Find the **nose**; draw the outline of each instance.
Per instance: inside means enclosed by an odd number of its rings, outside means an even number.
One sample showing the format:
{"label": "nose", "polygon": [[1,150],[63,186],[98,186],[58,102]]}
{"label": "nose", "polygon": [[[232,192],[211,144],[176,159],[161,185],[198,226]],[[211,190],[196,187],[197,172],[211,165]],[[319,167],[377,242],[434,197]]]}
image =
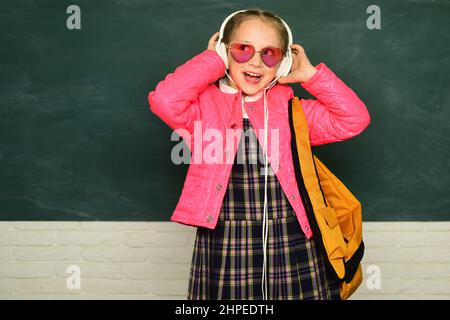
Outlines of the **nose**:
{"label": "nose", "polygon": [[249,61],[248,63],[252,66],[253,66],[257,67],[262,66],[263,62],[262,61],[261,56],[259,52],[255,52],[253,56]]}

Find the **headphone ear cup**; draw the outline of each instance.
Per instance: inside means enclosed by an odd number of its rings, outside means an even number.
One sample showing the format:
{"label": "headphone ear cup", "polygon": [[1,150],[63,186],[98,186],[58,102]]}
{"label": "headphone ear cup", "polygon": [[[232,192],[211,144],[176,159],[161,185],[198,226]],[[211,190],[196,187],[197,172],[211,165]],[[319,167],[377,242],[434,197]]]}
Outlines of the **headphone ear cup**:
{"label": "headphone ear cup", "polygon": [[276,74],[276,77],[283,77],[287,76],[290,72],[290,71],[292,64],[292,59],[290,55],[288,56],[283,58],[282,62],[281,62]]}
{"label": "headphone ear cup", "polygon": [[225,45],[222,41],[218,41],[216,44],[216,50],[217,52],[224,62],[226,70],[227,68],[228,70],[228,60],[227,53]]}
{"label": "headphone ear cup", "polygon": [[285,73],[286,65],[285,57],[280,64],[280,65],[276,73],[276,78],[285,76],[286,72]]}

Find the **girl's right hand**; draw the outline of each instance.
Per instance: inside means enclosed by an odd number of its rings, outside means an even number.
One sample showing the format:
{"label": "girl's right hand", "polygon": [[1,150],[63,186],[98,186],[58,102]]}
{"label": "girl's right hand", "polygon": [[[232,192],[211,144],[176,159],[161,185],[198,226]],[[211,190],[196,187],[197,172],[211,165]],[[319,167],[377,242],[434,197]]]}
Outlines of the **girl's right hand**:
{"label": "girl's right hand", "polygon": [[209,40],[207,49],[210,50],[216,51],[215,50],[216,42],[217,42],[219,34],[219,32],[217,32],[212,35],[212,36]]}

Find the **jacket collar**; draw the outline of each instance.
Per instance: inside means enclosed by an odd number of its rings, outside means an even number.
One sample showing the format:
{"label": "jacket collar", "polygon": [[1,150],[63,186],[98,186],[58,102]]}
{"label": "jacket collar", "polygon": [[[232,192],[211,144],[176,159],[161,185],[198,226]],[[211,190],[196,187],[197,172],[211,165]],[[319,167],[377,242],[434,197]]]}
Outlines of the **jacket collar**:
{"label": "jacket collar", "polygon": [[[238,93],[238,90],[232,87],[228,84],[228,78],[224,77],[219,79],[219,87],[222,92],[232,94]],[[258,100],[263,97],[263,90],[262,90],[252,95],[243,95],[245,103],[246,102],[253,102]]]}

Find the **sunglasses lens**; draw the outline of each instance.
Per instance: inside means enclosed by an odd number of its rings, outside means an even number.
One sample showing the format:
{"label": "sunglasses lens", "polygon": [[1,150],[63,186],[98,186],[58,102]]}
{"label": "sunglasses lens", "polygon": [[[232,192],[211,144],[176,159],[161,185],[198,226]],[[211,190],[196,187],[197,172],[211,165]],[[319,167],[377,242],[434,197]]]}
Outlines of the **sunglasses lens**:
{"label": "sunglasses lens", "polygon": [[[233,43],[230,47],[230,52],[233,58],[239,63],[244,63],[250,60],[253,56],[255,52],[255,48],[251,44],[237,43]],[[278,64],[282,60],[283,56],[283,51],[278,48],[267,47],[267,48],[262,49],[261,54],[261,58],[265,65],[269,67],[272,67]]]}
{"label": "sunglasses lens", "polygon": [[239,63],[243,63],[249,61],[252,57],[254,53],[254,47],[250,45],[237,43],[233,43],[230,48],[230,52],[234,59]]}
{"label": "sunglasses lens", "polygon": [[281,49],[277,48],[266,48],[261,52],[261,56],[263,61],[268,67],[272,67],[276,65],[281,61],[283,57],[283,53]]}

